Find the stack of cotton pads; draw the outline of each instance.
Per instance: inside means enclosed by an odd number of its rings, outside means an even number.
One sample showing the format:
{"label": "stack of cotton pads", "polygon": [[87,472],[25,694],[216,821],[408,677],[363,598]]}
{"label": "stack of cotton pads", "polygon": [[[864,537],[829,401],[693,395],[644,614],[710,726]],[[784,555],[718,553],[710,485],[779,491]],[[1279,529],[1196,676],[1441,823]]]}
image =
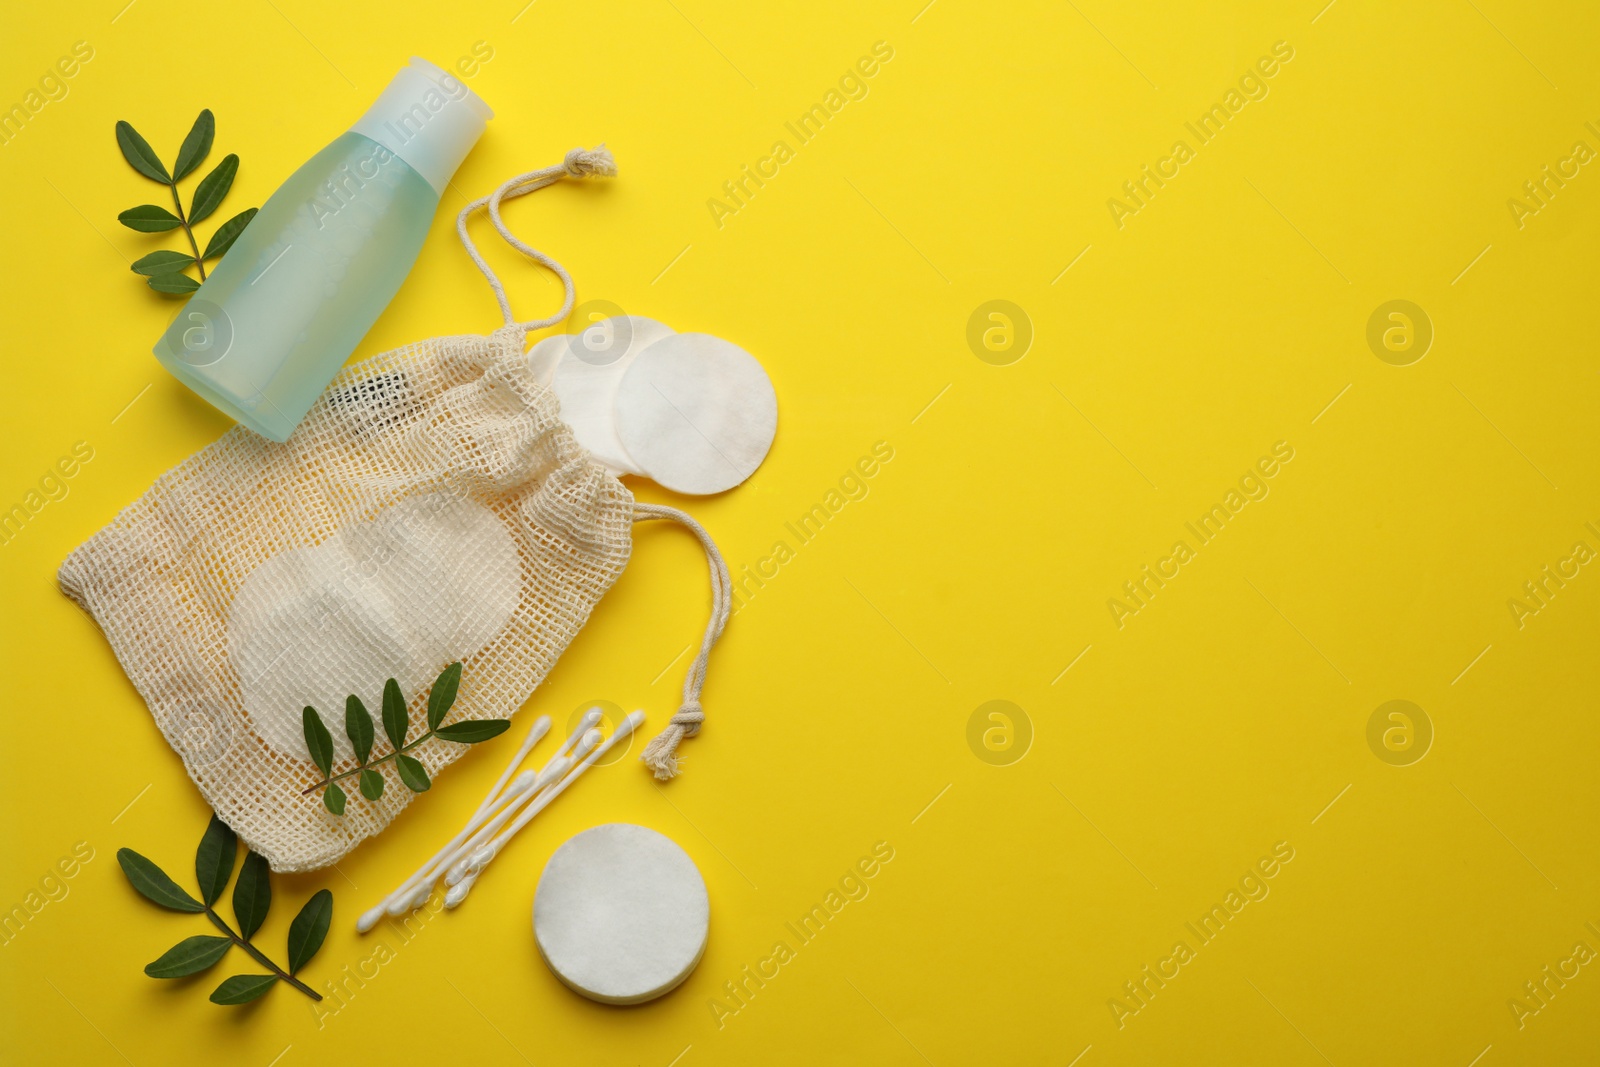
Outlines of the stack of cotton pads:
{"label": "stack of cotton pads", "polygon": [[774,388],[759,361],[737,346],[708,334],[677,333],[657,321],[635,315],[603,319],[574,334],[559,334],[541,340],[529,353],[530,368],[559,398],[562,417],[591,456],[614,472],[648,477],[669,490],[688,495],[710,495],[731,489],[746,480],[762,463],[776,434],[777,406]]}
{"label": "stack of cotton pads", "polygon": [[533,909],[533,925],[539,951],[557,977],[580,994],[605,1003],[636,1004],[658,997],[679,985],[692,972],[704,953],[708,937],[709,905],[705,884],[694,862],[680,846],[654,830],[631,824],[611,823],[582,832],[561,845],[550,858],[538,883]]}

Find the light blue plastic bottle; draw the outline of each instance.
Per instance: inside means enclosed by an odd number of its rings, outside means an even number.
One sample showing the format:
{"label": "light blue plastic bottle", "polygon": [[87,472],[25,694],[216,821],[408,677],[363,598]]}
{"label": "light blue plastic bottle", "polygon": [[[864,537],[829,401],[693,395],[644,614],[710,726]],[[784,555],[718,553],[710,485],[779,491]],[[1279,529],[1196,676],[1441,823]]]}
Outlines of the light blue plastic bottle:
{"label": "light blue plastic bottle", "polygon": [[416,259],[447,183],[482,133],[494,112],[456,78],[425,60],[412,58],[358,123],[305,163],[271,196],[154,347],[155,356],[181,381],[232,418],[276,442],[286,441],[396,293]]}

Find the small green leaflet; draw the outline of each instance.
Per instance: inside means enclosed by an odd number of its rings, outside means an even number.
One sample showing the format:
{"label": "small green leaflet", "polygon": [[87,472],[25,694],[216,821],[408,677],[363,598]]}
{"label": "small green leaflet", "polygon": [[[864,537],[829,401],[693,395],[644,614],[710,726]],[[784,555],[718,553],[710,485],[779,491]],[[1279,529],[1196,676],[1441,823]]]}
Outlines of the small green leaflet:
{"label": "small green leaflet", "polygon": [[250,1002],[265,994],[278,980],[275,975],[236,975],[225,980],[209,997],[211,1002],[221,1005],[236,1005]]}
{"label": "small green leaflet", "polygon": [[295,974],[314,957],[322,945],[331,921],[332,897],[330,890],[321,889],[309,899],[292,922],[288,936],[288,968],[291,975]]}
{"label": "small green leaflet", "polygon": [[215,131],[215,123],[213,113],[208,109],[203,109],[197,118],[180,149],[172,177],[173,181],[181,180],[194,170],[205,159],[212,145]]}
{"label": "small green leaflet", "polygon": [[375,736],[374,727],[371,717],[358,697],[352,694],[347,697],[346,710],[346,730],[355,752],[358,765],[365,765],[370,755]]}
{"label": "small green leaflet", "polygon": [[147,278],[147,284],[151,289],[166,294],[185,294],[195,291],[200,287],[200,283],[186,275],[179,273],[165,273]]}
{"label": "small green leaflet", "polygon": [[175,911],[197,913],[205,911],[205,907],[172,881],[160,868],[147,858],[128,848],[120,848],[117,853],[118,862],[130,882],[139,893],[158,905]]}
{"label": "small green leaflet", "polygon": [[437,729],[454,703],[457,695],[463,665],[458,661],[447,666],[437,679],[430,694],[428,706],[428,729]]}
{"label": "small green leaflet", "polygon": [[188,254],[170,250],[160,250],[148,254],[135,261],[129,269],[139,274],[153,276],[180,272],[194,263],[194,258]]}
{"label": "small green leaflet", "polygon": [[248,941],[259,929],[269,912],[272,895],[267,861],[260,855],[252,851],[247,854],[234,889],[232,900],[235,916],[239,924],[241,936]]}
{"label": "small green leaflet", "polygon": [[446,740],[466,744],[476,744],[497,736],[509,729],[511,724],[509,720],[497,719],[463,721],[439,728],[435,731],[437,736]]}
{"label": "small green leaflet", "polygon": [[203,253],[202,258],[208,260],[221,256],[229,249],[257,212],[258,208],[250,208],[223,223],[212,236]]}
{"label": "small green leaflet", "polygon": [[213,814],[197,851],[195,863],[196,879],[201,891],[203,904],[210,906],[219,899],[232,875],[237,852],[236,835],[220,818]]}
{"label": "small green leaflet", "polygon": [[189,222],[191,226],[201,222],[215,211],[231,187],[239,164],[239,157],[235,154],[229,154],[208,174],[200,181],[195,190],[189,214]]}
{"label": "small green leaflet", "polygon": [[397,769],[403,783],[411,790],[418,793],[429,790],[431,783],[425,769],[421,763],[412,757],[402,754],[396,757]]}
{"label": "small green leaflet", "polygon": [[365,767],[360,773],[359,778],[360,790],[363,796],[370,801],[376,801],[382,796],[385,785],[385,781],[382,775],[376,771]]}
{"label": "small green leaflet", "polygon": [[336,784],[329,783],[324,794],[324,803],[327,809],[334,815],[342,815],[345,809],[347,797],[343,790]]}
{"label": "small green leaflet", "polygon": [[383,692],[382,715],[385,731],[394,748],[398,751],[404,747],[408,726],[408,718],[406,702],[395,679],[391,678],[386,681]]}
{"label": "small green leaflet", "polygon": [[333,760],[333,745],[331,736],[314,707],[306,706],[303,712],[303,727],[306,744],[312,760],[325,777],[330,776]]}
{"label": "small green leaflet", "polygon": [[216,964],[226,953],[233,943],[229,937],[198,935],[184,939],[156,960],[145,966],[144,973],[150,977],[165,979],[182,977],[203,971]]}
{"label": "small green leaflet", "polygon": [[117,121],[116,126],[116,135],[118,144],[125,159],[138,172],[152,180],[170,185],[171,179],[160,159],[145,139],[126,121]]}
{"label": "small green leaflet", "polygon": [[147,204],[123,211],[118,216],[118,221],[128,228],[141,232],[162,232],[176,228],[181,225],[181,220],[166,209],[156,205]]}

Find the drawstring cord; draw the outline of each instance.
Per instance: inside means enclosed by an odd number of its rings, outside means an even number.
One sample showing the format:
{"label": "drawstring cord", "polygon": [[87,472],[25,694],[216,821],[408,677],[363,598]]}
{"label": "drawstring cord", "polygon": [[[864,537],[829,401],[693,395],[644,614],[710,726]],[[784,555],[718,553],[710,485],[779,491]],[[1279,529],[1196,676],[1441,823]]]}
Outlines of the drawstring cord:
{"label": "drawstring cord", "polygon": [[[537,191],[565,178],[611,177],[617,174],[615,162],[605,145],[592,149],[576,148],[568,152],[562,164],[535,170],[508,180],[488,196],[472,201],[458,214],[457,231],[469,255],[488,281],[496,297],[506,325],[520,328],[525,333],[561,323],[568,317],[575,303],[575,289],[570,275],[558,262],[528,245],[512,234],[501,217],[500,208],[503,201]],[[486,206],[497,231],[511,245],[550,270],[562,281],[564,300],[559,312],[549,317],[520,323],[516,321],[502,283],[481,255],[467,232],[467,222],[472,213]]]}
{"label": "drawstring cord", "polygon": [[665,728],[644,749],[640,758],[652,771],[658,780],[668,780],[679,772],[678,747],[683,738],[697,736],[704,721],[704,714],[699,700],[710,653],[721,634],[731,613],[731,577],[723,558],[711,537],[696,521],[683,511],[668,506],[635,503],[633,521],[671,520],[681,524],[699,539],[708,561],[712,596],[712,611],[699,652],[686,675],[681,706]]}
{"label": "drawstring cord", "polygon": [[[503,201],[537,191],[565,178],[612,177],[618,172],[610,152],[602,145],[594,149],[576,148],[567,153],[563,163],[511,178],[488,196],[470,202],[458,215],[457,231],[468,253],[490,284],[507,327],[517,327],[525,333],[564,322],[573,308],[576,293],[570,275],[558,262],[521,241],[506,226],[500,212]],[[683,701],[665,729],[647,744],[640,758],[659,780],[667,780],[679,774],[678,746],[685,738],[697,736],[705,719],[700,699],[710,653],[731,615],[731,575],[712,537],[690,516],[677,508],[634,502],[633,522],[668,520],[684,525],[700,542],[709,564],[713,609],[698,653],[683,682]],[[557,313],[546,318],[517,323],[502,283],[484,259],[466,230],[470,215],[486,206],[497,232],[512,246],[550,270],[563,282],[564,301]]]}

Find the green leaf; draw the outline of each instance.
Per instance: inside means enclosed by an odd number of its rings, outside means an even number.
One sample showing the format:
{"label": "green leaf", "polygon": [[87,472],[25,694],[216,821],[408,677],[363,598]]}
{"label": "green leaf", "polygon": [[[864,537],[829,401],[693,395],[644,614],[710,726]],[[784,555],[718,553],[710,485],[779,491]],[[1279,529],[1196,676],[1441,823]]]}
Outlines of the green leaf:
{"label": "green leaf", "polygon": [[347,697],[346,711],[345,715],[347,734],[352,744],[359,765],[365,765],[371,752],[375,734],[372,718],[358,697],[352,694]]}
{"label": "green leaf", "polygon": [[324,803],[328,810],[335,815],[343,815],[346,804],[346,793],[336,784],[329,784],[324,793]]}
{"label": "green leaf", "polygon": [[436,735],[446,740],[464,744],[476,744],[499,735],[509,729],[511,723],[507,720],[497,719],[458,722],[438,729]]}
{"label": "green leaf", "polygon": [[150,253],[134,262],[130,269],[139,274],[153,276],[180,272],[195,263],[194,258],[188,254],[170,250],[161,250]]}
{"label": "green leaf", "polygon": [[359,777],[361,794],[370,801],[375,801],[379,799],[384,791],[385,783],[383,776],[374,770],[367,768],[361,771]]}
{"label": "green leaf", "polygon": [[333,745],[331,736],[314,707],[306,706],[303,712],[303,730],[307,748],[313,761],[325,777],[330,776],[333,758]]}
{"label": "green leaf", "polygon": [[122,848],[117,851],[117,859],[125,875],[136,890],[148,899],[161,906],[175,911],[195,913],[203,912],[206,907],[177,885],[152,861],[128,848]]}
{"label": "green leaf", "polygon": [[232,900],[234,912],[243,938],[248,941],[264,922],[271,905],[271,886],[267,861],[260,855],[252,851],[248,851],[234,889]]}
{"label": "green leaf", "polygon": [[116,126],[116,134],[118,145],[128,163],[144,176],[164,184],[171,184],[171,179],[160,159],[145,139],[126,121],[117,121]]}
{"label": "green leaf", "polygon": [[233,943],[230,938],[210,935],[197,935],[186,938],[143,969],[147,976],[164,979],[183,977],[205,970],[216,964],[226,953]]}
{"label": "green leaf", "polygon": [[276,975],[235,975],[225,980],[210,996],[211,1002],[221,1005],[239,1005],[255,1000],[267,992],[278,980]]}
{"label": "green leaf", "polygon": [[173,182],[181,180],[194,170],[205,158],[211,148],[215,131],[215,123],[213,114],[208,108],[200,113],[181,146],[173,173]]}
{"label": "green leaf", "polygon": [[418,793],[428,790],[431,784],[425,769],[421,763],[412,757],[402,754],[396,756],[396,766],[403,783],[412,791]]}
{"label": "green leaf", "polygon": [[217,816],[213,814],[197,850],[195,862],[195,872],[203,903],[209,906],[219,899],[225,889],[232,874],[237,854],[237,841],[235,833]]}
{"label": "green leaf", "polygon": [[181,221],[169,211],[157,205],[147,204],[123,211],[118,216],[118,221],[126,227],[141,232],[164,232],[181,226]]}
{"label": "green leaf", "polygon": [[236,154],[229,154],[197,184],[190,209],[189,220],[191,227],[210,216],[217,208],[231,187],[238,168],[239,158]]}
{"label": "green leaf", "polygon": [[403,749],[408,728],[408,717],[406,703],[396,680],[391,678],[386,681],[383,693],[382,716],[386,734],[396,750]]}
{"label": "green leaf", "polygon": [[289,931],[287,945],[289,974],[294,975],[315,956],[322,945],[331,921],[332,905],[332,894],[328,889],[321,889],[310,898],[292,922]]}
{"label": "green leaf", "polygon": [[215,232],[208,243],[201,258],[208,260],[223,255],[231,246],[259,209],[251,208],[235,216],[224,223]]}
{"label": "green leaf", "polygon": [[430,694],[428,708],[428,724],[430,729],[436,729],[443,720],[456,699],[462,668],[460,661],[451,664],[439,675]]}
{"label": "green leaf", "polygon": [[147,285],[152,289],[158,292],[170,294],[185,294],[195,291],[200,287],[200,283],[189,276],[179,273],[158,274],[147,279]]}

